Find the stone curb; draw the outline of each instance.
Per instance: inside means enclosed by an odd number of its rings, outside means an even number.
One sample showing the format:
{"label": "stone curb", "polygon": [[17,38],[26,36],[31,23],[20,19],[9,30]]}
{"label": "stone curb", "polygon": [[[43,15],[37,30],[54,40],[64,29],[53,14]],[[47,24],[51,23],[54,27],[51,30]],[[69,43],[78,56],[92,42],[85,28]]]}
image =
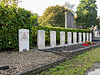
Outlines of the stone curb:
{"label": "stone curb", "polygon": [[[38,73],[51,67],[55,66],[60,63],[65,61],[66,60],[70,58],[66,58],[69,56],[65,56],[67,57],[64,57],[54,62],[44,65],[34,68],[28,70],[20,73],[14,74],[15,75],[36,75],[36,73]],[[92,48],[100,46],[100,45],[96,45],[92,46],[80,49],[79,49],[71,52],[70,50],[69,57],[74,56],[72,55],[76,53],[77,51],[78,53],[77,54],[81,51],[91,50]]]}

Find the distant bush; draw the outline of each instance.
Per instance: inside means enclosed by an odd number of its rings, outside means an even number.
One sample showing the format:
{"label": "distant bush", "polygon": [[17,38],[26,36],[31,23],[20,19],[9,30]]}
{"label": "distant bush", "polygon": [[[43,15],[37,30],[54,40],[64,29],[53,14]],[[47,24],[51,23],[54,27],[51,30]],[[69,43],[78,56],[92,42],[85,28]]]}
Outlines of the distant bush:
{"label": "distant bush", "polygon": [[3,49],[12,48],[10,49],[17,48],[18,48],[18,30],[23,28],[28,29],[30,30],[34,24],[35,24],[37,20],[37,16],[36,15],[31,13],[31,12],[26,10],[22,8],[18,8],[9,6],[0,6],[0,50]]}

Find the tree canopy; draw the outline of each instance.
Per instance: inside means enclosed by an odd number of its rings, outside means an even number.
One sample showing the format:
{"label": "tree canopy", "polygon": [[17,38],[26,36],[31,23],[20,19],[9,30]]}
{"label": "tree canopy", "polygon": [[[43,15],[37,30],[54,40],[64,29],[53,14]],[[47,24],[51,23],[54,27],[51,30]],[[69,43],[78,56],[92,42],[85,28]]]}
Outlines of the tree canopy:
{"label": "tree canopy", "polygon": [[47,25],[55,27],[65,27],[65,12],[69,12],[72,11],[68,9],[63,6],[55,5],[57,6],[54,6],[48,7],[41,17],[40,17],[38,21],[40,25]]}
{"label": "tree canopy", "polygon": [[92,25],[96,25],[97,23],[97,19],[96,21],[97,15],[97,5],[95,4],[96,2],[96,0],[81,0],[80,3],[77,8],[77,13],[76,11],[77,15],[77,19],[76,20],[77,24],[83,26],[83,28],[88,28],[92,26]]}
{"label": "tree canopy", "polygon": [[17,6],[20,1],[21,3],[21,0],[1,0],[0,3],[0,5],[6,6],[9,5],[13,6]]}
{"label": "tree canopy", "polygon": [[72,10],[73,13],[74,11],[73,9],[75,5],[68,2],[65,2],[63,6],[68,9]]}

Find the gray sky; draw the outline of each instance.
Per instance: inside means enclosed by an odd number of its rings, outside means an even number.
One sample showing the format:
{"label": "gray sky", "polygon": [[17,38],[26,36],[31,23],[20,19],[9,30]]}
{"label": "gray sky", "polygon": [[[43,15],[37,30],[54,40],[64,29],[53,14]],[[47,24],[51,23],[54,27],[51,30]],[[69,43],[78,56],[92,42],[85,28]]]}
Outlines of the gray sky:
{"label": "gray sky", "polygon": [[[74,10],[75,12],[76,10],[77,5],[78,7],[79,1],[80,0],[21,0],[22,2],[23,3],[19,3],[19,7],[26,8],[24,9],[29,10],[35,13],[36,13],[40,14],[38,15],[41,16],[47,7],[55,5],[62,5],[66,2],[68,2],[75,5]],[[98,16],[100,16],[100,0],[95,0],[98,2],[96,2],[98,9]]]}

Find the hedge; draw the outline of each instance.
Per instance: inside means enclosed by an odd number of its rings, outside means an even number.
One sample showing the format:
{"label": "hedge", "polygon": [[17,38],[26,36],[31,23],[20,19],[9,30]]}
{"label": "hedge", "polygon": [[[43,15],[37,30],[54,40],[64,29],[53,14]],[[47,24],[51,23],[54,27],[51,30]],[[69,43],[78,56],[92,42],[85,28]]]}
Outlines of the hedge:
{"label": "hedge", "polygon": [[[60,31],[64,31],[65,33],[65,41],[67,44],[67,32],[78,32],[76,33],[80,32],[84,33],[83,32],[87,33],[85,32],[90,32],[90,29],[75,29],[67,28],[67,29],[59,27],[54,27],[40,26],[34,26],[33,25],[32,29],[31,33],[32,32],[30,36],[31,36],[32,41],[31,42],[31,46],[37,46],[37,31],[40,30],[45,30],[45,35],[46,33],[45,37],[46,45],[49,45],[50,43],[50,31],[56,31],[56,38],[57,44],[60,44]],[[72,33],[72,35],[73,35],[73,34]]]}
{"label": "hedge", "polygon": [[0,6],[0,50],[5,49],[13,49],[17,48],[18,50],[18,30],[23,28],[24,29],[25,28],[30,30],[34,24],[35,24],[37,20],[37,16],[29,11],[26,10],[22,8],[18,8],[10,6]]}
{"label": "hedge", "polygon": [[[88,32],[91,30],[87,29],[68,29],[57,27],[52,27],[38,26],[33,26],[31,30],[30,28],[30,47],[36,47],[37,45],[37,31],[40,30],[45,30],[46,36],[45,35],[46,41],[46,45],[49,45],[50,43],[50,31],[56,31],[56,32],[57,38],[56,36],[57,40],[57,44],[61,43],[60,42],[60,31],[64,31],[66,33],[65,37],[66,35],[66,44],[67,42],[67,32]],[[4,37],[1,39],[4,39],[0,42],[1,44],[0,48],[1,46],[1,49],[5,49],[9,48],[18,50],[18,30],[14,30],[16,29],[13,27],[8,27],[10,28],[6,27],[8,28],[4,27],[1,29],[4,29],[0,32],[2,32],[2,36],[0,37]]]}

